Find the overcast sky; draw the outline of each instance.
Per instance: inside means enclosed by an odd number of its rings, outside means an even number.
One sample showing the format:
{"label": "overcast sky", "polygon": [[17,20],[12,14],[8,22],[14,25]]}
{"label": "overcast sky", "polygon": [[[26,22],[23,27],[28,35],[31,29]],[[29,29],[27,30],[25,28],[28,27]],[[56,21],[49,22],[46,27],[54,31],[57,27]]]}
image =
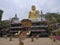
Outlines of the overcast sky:
{"label": "overcast sky", "polygon": [[31,6],[34,5],[35,5],[37,10],[41,11],[42,9],[43,13],[52,12],[60,12],[60,0],[0,0],[0,10],[1,8],[4,12],[3,15],[2,20],[6,20],[15,16],[15,13],[17,13],[17,17],[18,16],[20,20],[23,19],[28,18],[28,13],[31,9]]}

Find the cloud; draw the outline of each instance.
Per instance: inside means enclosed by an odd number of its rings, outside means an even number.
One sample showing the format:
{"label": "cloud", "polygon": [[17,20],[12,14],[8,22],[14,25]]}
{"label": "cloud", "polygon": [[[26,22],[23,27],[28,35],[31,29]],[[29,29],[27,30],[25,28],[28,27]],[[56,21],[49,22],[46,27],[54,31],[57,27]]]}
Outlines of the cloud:
{"label": "cloud", "polygon": [[7,2],[10,0],[5,0]]}
{"label": "cloud", "polygon": [[[31,10],[31,6],[34,4],[36,6],[37,10],[41,11],[40,10],[43,10],[44,13],[46,13],[46,12],[56,12],[59,11],[60,12],[60,5],[59,4],[60,4],[60,0],[0,0],[0,7],[1,9],[4,10],[4,14],[3,14],[3,21],[4,19],[8,19],[9,17],[13,17],[15,15],[16,12],[18,14],[18,17],[20,18],[20,20],[24,18],[28,18],[28,13]],[[8,17],[6,18],[6,16]],[[7,16],[8,15],[8,16]]]}

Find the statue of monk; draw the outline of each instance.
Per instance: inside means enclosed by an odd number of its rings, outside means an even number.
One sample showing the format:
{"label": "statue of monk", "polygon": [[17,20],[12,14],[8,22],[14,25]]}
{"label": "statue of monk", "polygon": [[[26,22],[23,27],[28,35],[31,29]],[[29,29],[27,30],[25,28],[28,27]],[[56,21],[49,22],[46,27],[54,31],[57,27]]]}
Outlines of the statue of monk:
{"label": "statue of monk", "polygon": [[35,12],[35,18],[39,18],[39,11],[37,9]]}
{"label": "statue of monk", "polygon": [[35,19],[39,17],[39,11],[35,9],[37,8],[33,5],[30,12],[29,13],[29,18],[31,19]]}

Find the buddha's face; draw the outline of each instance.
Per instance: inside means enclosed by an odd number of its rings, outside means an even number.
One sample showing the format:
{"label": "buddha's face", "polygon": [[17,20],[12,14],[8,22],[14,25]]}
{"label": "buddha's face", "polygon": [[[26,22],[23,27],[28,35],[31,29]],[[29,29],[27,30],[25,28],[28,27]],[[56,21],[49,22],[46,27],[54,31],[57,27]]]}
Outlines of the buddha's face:
{"label": "buddha's face", "polygon": [[34,5],[32,6],[32,10],[35,10],[36,9]]}

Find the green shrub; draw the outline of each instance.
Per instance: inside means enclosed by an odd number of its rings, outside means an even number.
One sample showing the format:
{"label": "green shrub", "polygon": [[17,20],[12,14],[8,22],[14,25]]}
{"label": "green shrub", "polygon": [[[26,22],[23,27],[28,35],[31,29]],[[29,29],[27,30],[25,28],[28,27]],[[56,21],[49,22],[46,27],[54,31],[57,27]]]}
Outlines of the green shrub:
{"label": "green shrub", "polygon": [[59,34],[60,36],[60,30],[59,30],[56,32],[58,36]]}

